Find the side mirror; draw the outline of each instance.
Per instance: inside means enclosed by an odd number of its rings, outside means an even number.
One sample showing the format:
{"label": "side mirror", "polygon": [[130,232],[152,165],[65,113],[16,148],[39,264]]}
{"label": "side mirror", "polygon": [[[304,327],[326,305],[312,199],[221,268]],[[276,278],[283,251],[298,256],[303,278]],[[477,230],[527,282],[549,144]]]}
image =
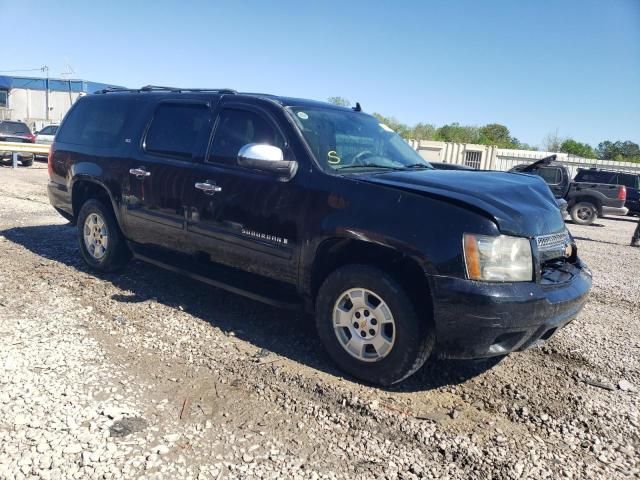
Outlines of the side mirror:
{"label": "side mirror", "polygon": [[271,145],[251,143],[244,146],[238,151],[238,164],[243,167],[250,168],[270,173],[276,174],[283,180],[290,180],[295,174],[297,170],[297,162],[284,160],[283,151],[279,148]]}

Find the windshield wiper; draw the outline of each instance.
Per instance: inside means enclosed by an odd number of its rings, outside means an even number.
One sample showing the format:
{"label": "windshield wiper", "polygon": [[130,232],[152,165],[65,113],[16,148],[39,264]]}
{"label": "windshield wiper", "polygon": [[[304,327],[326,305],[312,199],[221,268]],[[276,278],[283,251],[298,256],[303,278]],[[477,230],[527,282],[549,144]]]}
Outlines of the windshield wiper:
{"label": "windshield wiper", "polygon": [[376,168],[380,169],[399,170],[403,170],[404,168],[395,167],[391,166],[386,166],[378,164],[372,164],[345,165],[336,167],[335,170],[351,169],[358,168]]}
{"label": "windshield wiper", "polygon": [[413,164],[407,165],[402,168],[406,169],[432,169],[434,168],[429,166],[429,165],[422,163],[417,163]]}

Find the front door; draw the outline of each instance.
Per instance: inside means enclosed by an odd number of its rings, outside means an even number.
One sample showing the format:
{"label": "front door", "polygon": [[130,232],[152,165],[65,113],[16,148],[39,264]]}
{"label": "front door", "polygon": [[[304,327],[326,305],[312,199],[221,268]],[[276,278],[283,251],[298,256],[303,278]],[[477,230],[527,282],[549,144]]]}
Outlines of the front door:
{"label": "front door", "polygon": [[190,240],[201,251],[206,252],[213,261],[246,271],[295,284],[297,277],[298,229],[296,220],[300,205],[296,203],[299,193],[295,178],[288,182],[283,182],[275,175],[240,167],[237,163],[237,154],[241,147],[250,143],[270,144],[283,149],[286,158],[291,156],[284,136],[274,120],[265,112],[257,108],[229,104],[218,112],[215,131],[206,160],[193,168],[193,193],[187,227]]}
{"label": "front door", "polygon": [[563,168],[556,166],[545,166],[540,168],[534,173],[536,173],[545,180],[552,192],[556,198],[563,198],[566,194],[568,190],[570,179],[566,178],[565,170]]}
{"label": "front door", "polygon": [[185,222],[188,202],[192,187],[191,180],[195,158],[205,150],[211,127],[211,117],[209,105],[206,101],[182,101],[170,100],[159,102],[155,107],[151,121],[147,127],[140,150],[132,156],[129,173],[129,194],[125,197],[126,213],[126,226],[129,238],[136,242],[151,246],[158,246],[179,251],[189,251],[186,239]]}

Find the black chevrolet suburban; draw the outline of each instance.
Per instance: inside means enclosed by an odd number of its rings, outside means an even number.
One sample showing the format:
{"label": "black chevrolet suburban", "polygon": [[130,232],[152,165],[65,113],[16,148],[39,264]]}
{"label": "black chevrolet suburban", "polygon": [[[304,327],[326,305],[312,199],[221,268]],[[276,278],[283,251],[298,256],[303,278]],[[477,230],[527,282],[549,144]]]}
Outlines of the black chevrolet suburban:
{"label": "black chevrolet suburban", "polygon": [[357,107],[350,109],[314,101],[221,89],[216,90],[145,87],[138,90],[106,90],[79,99],[64,119],[50,152],[48,194],[54,208],[76,225],[80,251],[87,265],[98,271],[114,271],[134,257],[248,297],[280,307],[301,308],[315,315],[318,334],[330,356],[347,373],[368,382],[389,386],[413,374],[431,355],[452,358],[477,358],[503,355],[545,341],[579,314],[591,287],[591,273],[578,257],[575,242],[567,230],[549,188],[540,178],[517,173],[436,171],[387,126]]}
{"label": "black chevrolet suburban", "polygon": [[640,215],[640,172],[636,171],[635,173],[604,169],[592,167],[578,169],[575,179],[576,182],[595,182],[612,185],[624,186],[626,189],[626,199],[625,206],[631,215]]}

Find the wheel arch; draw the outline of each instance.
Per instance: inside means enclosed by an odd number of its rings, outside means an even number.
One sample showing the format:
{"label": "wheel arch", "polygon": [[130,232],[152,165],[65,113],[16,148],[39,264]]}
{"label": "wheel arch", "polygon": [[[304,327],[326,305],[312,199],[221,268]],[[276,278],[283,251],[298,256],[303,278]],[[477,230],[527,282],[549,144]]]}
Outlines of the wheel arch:
{"label": "wheel arch", "polygon": [[309,283],[310,297],[309,308],[313,311],[318,292],[325,278],[339,268],[351,264],[360,264],[374,266],[391,275],[405,290],[414,303],[420,317],[433,324],[433,303],[431,291],[426,273],[426,262],[405,254],[392,246],[351,238],[330,238],[325,240],[318,246],[311,270]]}
{"label": "wheel arch", "polygon": [[74,222],[77,222],[79,212],[85,202],[90,199],[102,200],[106,205],[110,207],[116,218],[118,225],[122,230],[122,225],[118,209],[115,201],[111,193],[105,184],[94,178],[82,176],[74,179],[71,188],[71,193],[72,207]]}

